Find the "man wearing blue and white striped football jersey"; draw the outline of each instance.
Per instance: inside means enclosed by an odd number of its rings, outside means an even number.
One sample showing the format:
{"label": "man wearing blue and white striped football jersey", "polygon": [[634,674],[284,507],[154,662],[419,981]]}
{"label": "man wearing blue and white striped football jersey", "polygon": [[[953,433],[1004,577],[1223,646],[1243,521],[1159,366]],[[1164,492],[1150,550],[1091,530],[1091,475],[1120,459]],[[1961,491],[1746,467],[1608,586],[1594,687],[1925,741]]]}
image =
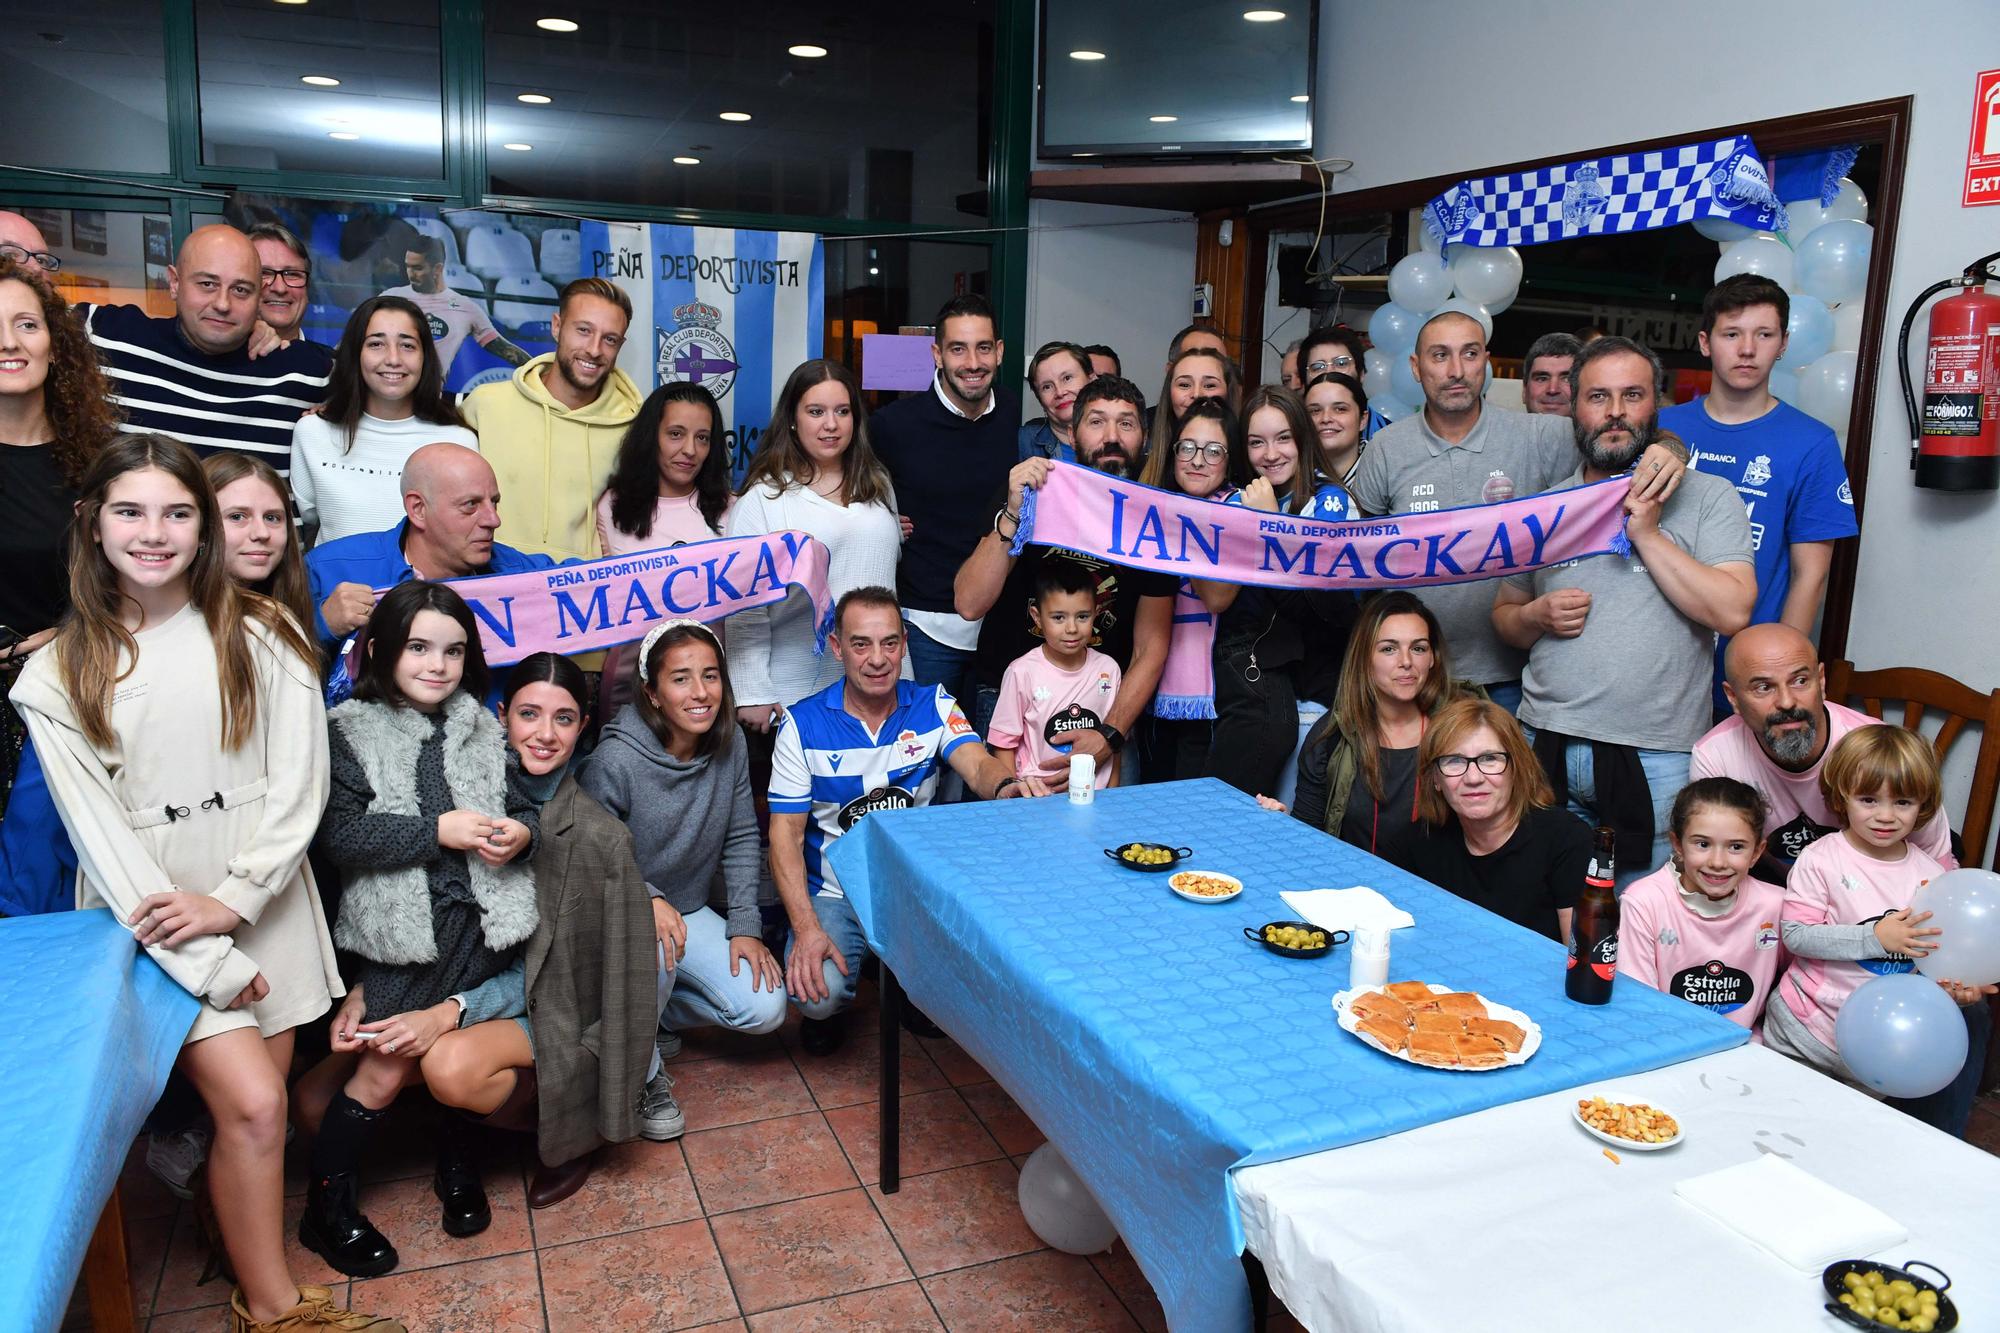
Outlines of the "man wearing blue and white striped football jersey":
{"label": "man wearing blue and white striped football jersey", "polygon": [[787,990],[805,1017],[800,1043],[812,1054],[828,1054],[844,1038],[843,1012],[853,999],[866,937],[825,855],[828,846],[862,818],[876,811],[929,804],[945,764],[950,766],[977,796],[992,799],[1048,793],[1037,777],[1023,779],[982,744],[957,703],[944,688],[900,679],[906,644],[903,614],[892,591],[870,586],[845,593],[837,604],[830,646],[843,667],[843,679],[787,708],[775,733],[769,801],[772,874],[791,924],[792,937],[786,952]]}

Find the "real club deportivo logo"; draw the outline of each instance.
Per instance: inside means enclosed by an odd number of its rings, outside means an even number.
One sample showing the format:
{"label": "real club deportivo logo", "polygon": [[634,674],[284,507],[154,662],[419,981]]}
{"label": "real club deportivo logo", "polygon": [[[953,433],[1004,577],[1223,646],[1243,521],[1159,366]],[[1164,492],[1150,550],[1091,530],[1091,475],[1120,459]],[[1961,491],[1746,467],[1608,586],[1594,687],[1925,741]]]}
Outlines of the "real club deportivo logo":
{"label": "real club deportivo logo", "polygon": [[1102,721],[1095,713],[1078,703],[1073,703],[1050,716],[1045,725],[1045,741],[1052,746],[1066,744],[1068,735],[1076,732],[1096,729]]}
{"label": "real club deportivo logo", "polygon": [[720,331],[722,312],[714,306],[699,301],[676,307],[672,314],[677,327],[671,332],[657,328],[656,376],[660,382],[681,381],[703,386],[719,401],[728,394],[740,364],[734,359],[734,349]]}
{"label": "real club deportivo logo", "polygon": [[1755,487],[1763,486],[1771,480],[1773,474],[1769,456],[1760,454],[1754,457],[1745,468],[1743,478],[1744,484]]}
{"label": "real club deportivo logo", "polygon": [[1767,921],[1759,924],[1755,939],[1755,948],[1760,951],[1767,951],[1776,947],[1779,943],[1780,933],[1775,923]]}
{"label": "real club deportivo logo", "polygon": [[837,821],[843,832],[850,830],[864,816],[877,811],[912,808],[915,803],[913,794],[901,787],[887,786],[876,788],[851,801],[838,812]]}
{"label": "real club deportivo logo", "polygon": [[1854,503],[1851,485],[1844,479],[1840,484],[1837,491],[1837,497],[1840,502],[1851,507]]}

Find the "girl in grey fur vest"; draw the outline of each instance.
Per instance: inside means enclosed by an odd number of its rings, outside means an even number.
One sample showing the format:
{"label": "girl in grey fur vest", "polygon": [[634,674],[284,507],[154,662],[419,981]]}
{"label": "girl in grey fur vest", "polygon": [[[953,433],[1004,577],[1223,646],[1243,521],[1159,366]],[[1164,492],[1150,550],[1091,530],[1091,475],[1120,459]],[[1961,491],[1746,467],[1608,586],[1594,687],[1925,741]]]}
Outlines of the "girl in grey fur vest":
{"label": "girl in grey fur vest", "polygon": [[[354,1180],[366,1139],[400,1090],[453,1063],[453,1046],[478,1037],[457,1027],[464,1003],[456,998],[509,967],[537,925],[537,902],[530,861],[537,835],[537,805],[521,784],[498,720],[481,705],[488,676],[473,615],[459,595],[442,585],[411,580],[393,589],[377,604],[362,638],[363,664],[353,698],[329,713],[332,792],[321,826],[320,846],[342,872],[344,885],[333,938],[362,961],[353,979],[364,1003],[342,1005],[330,1039],[335,1061],[355,1060],[341,1092],[331,1099],[314,1146],[301,1242],[343,1273],[368,1277],[395,1267],[397,1252],[357,1209]],[[454,1213],[453,1191],[440,1187],[446,1229],[464,1235],[484,1228],[485,1218]],[[446,1157],[462,1141],[447,1118]]]}

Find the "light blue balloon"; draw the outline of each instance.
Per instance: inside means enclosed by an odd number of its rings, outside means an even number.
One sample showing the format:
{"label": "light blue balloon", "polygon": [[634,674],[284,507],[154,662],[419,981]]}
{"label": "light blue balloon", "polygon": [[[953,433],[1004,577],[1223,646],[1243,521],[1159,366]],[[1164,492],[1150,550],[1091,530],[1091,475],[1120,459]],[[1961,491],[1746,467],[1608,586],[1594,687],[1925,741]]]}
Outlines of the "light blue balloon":
{"label": "light blue balloon", "polygon": [[1865,291],[1872,249],[1873,229],[1868,223],[1839,219],[1822,224],[1805,237],[1796,250],[1795,280],[1788,290],[1814,297],[1829,306],[1861,298]]}
{"label": "light blue balloon", "polygon": [[1430,310],[1435,308],[1451,294],[1454,280],[1439,254],[1422,250],[1405,255],[1390,271],[1387,286],[1391,301],[1409,310]]}
{"label": "light blue balloon", "polygon": [[1378,412],[1387,420],[1391,422],[1399,421],[1411,415],[1417,410],[1409,404],[1393,396],[1385,396],[1379,397],[1371,395],[1369,400],[1371,409]]}
{"label": "light blue balloon", "polygon": [[1393,398],[1402,402],[1415,404],[1424,402],[1424,393],[1410,366],[1410,359],[1407,354],[1392,359],[1390,367],[1390,392]]}
{"label": "light blue balloon", "polygon": [[[1392,358],[1379,347],[1372,347],[1365,353],[1362,381],[1364,391],[1372,401],[1378,398],[1388,398],[1393,396],[1390,385],[1390,370]],[[1399,352],[1399,357],[1408,355]]]}
{"label": "light blue balloon", "polygon": [[1813,296],[1800,294],[1790,297],[1790,316],[1787,326],[1788,344],[1779,364],[1795,369],[1817,360],[1831,351],[1834,332],[1833,315],[1825,303]]}
{"label": "light blue balloon", "polygon": [[1956,1003],[1931,979],[1915,971],[1880,976],[1854,991],[1841,1008],[1835,1026],[1836,1048],[1843,1062],[1858,1081],[1888,1097],[1905,1098],[1924,1097],[1947,1086],[1964,1067],[1968,1049],[1968,1027]]}
{"label": "light blue balloon", "polygon": [[1931,926],[1941,930],[1932,953],[1917,962],[1918,969],[1930,976],[1976,987],[2000,982],[2000,875],[1982,869],[1962,868],[1946,872],[1919,888],[1912,898],[1912,912],[1931,912]]}
{"label": "light blue balloon", "polygon": [[1393,360],[1409,353],[1414,347],[1416,337],[1422,321],[1418,315],[1392,301],[1377,308],[1370,316],[1367,332],[1371,343]]}
{"label": "light blue balloon", "polygon": [[1797,374],[1782,361],[1773,368],[1769,382],[1770,392],[1781,401],[1793,406],[1798,406],[1799,382]]}

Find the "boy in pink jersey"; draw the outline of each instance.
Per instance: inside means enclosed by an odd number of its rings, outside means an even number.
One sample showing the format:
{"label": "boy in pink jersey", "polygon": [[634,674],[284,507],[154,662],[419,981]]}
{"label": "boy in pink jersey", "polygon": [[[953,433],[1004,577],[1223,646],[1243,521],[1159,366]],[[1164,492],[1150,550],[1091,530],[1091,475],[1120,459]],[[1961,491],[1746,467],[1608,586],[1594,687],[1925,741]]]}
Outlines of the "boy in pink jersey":
{"label": "boy in pink jersey", "polygon": [[[1018,776],[1037,775],[1052,784],[1066,784],[1070,759],[1069,734],[1099,728],[1118,691],[1122,673],[1114,660],[1091,647],[1095,629],[1096,593],[1093,579],[1082,567],[1067,561],[1043,561],[1028,614],[1043,643],[1015,660],[1005,669],[987,739],[997,756],[1012,763]],[[1095,772],[1095,786],[1103,788],[1113,784],[1116,758]]]}
{"label": "boy in pink jersey", "polygon": [[1763,852],[1763,800],[1754,788],[1729,778],[1706,778],[1690,784],[1677,795],[1669,822],[1673,861],[1629,886],[1622,896],[1618,971],[1652,988],[1691,1001],[1754,1031],[1786,959],[1779,926],[1786,891],[1749,874]]}

